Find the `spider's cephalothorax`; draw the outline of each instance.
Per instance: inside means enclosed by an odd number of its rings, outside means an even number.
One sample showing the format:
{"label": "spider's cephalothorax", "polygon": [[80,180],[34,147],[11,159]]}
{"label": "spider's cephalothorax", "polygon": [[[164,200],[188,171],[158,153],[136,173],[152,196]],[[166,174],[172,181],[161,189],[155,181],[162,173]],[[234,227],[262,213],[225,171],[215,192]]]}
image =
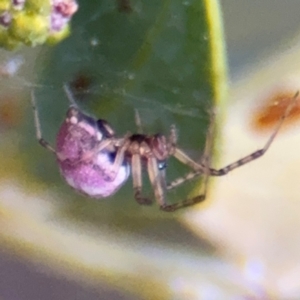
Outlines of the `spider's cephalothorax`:
{"label": "spider's cephalothorax", "polygon": [[[136,119],[139,134],[128,134],[118,139],[109,124],[104,120],[97,120],[81,112],[77,107],[70,94],[69,90],[65,87],[66,92],[71,103],[66,119],[61,126],[57,136],[56,149],[52,148],[42,137],[38,114],[35,104],[34,95],[32,95],[32,103],[34,111],[36,131],[36,135],[40,144],[55,154],[62,174],[68,184],[78,191],[94,198],[103,198],[114,194],[123,184],[127,179],[131,169],[135,199],[138,203],[147,205],[152,203],[151,199],[142,196],[142,168],[146,169],[154,192],[155,198],[161,209],[165,211],[172,211],[199,203],[205,199],[209,176],[221,176],[262,156],[268,150],[280,128],[290,111],[298,96],[297,92],[278,122],[277,126],[264,147],[220,169],[210,168],[210,158],[213,136],[213,119],[208,131],[205,150],[201,162],[197,163],[177,147],[177,139],[175,126],[171,126],[169,137],[160,134],[148,135],[142,133],[140,119],[137,112]],[[199,175],[203,175],[204,189],[203,194],[172,204],[168,204],[165,199],[165,189],[169,190]],[[167,186],[165,182],[165,172],[167,161],[171,156],[192,169],[190,173],[173,181]]]}
{"label": "spider's cephalothorax", "polygon": [[165,179],[163,170],[166,168],[166,162],[169,156],[173,154],[173,134],[168,140],[164,135],[158,134],[153,135],[139,134],[132,134],[127,137],[121,148],[124,153],[124,158],[126,161],[130,161],[132,173],[134,193],[135,199],[141,204],[151,204],[152,200],[142,196],[142,168],[146,168],[148,171],[149,178],[153,187],[156,199],[162,206],[165,205],[164,200]]}
{"label": "spider's cephalothorax", "polygon": [[130,160],[133,154],[139,154],[142,158],[143,162],[146,163],[148,158],[154,156],[158,163],[158,168],[161,170],[166,168],[166,161],[172,153],[173,149],[173,145],[169,142],[167,140],[165,136],[160,134],[151,135],[139,134],[133,134],[128,137],[130,143],[126,152],[126,157]]}

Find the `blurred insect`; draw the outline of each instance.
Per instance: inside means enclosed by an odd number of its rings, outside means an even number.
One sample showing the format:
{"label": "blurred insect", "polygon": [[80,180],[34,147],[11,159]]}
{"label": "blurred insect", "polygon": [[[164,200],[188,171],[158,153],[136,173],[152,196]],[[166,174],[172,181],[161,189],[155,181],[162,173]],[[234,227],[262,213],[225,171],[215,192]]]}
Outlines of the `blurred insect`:
{"label": "blurred insect", "polygon": [[[177,138],[175,126],[171,126],[168,138],[161,134],[148,135],[142,133],[140,118],[136,110],[136,122],[138,129],[138,133],[134,134],[129,133],[120,138],[116,136],[111,126],[103,119],[98,120],[80,111],[73,98],[69,89],[65,85],[64,89],[70,101],[70,106],[67,112],[66,117],[59,130],[56,142],[56,150],[42,137],[39,118],[35,102],[34,94],[32,92],[32,104],[34,115],[37,139],[41,145],[56,155],[57,161],[62,175],[70,186],[84,194],[94,198],[104,198],[112,195],[126,182],[131,170],[133,181],[134,197],[139,204],[148,205],[152,204],[152,200],[142,195],[142,166],[146,167],[156,200],[161,210],[169,212],[201,202],[205,199],[209,176],[221,176],[260,157],[268,150],[280,128],[290,111],[291,107],[298,95],[298,91],[278,122],[277,126],[264,147],[239,160],[219,170],[210,168],[210,154],[212,146],[214,121],[212,116],[211,124],[208,132],[204,154],[200,163],[196,162],[177,147]],[[193,171],[183,177],[176,179],[167,186],[169,190],[199,175],[204,175],[204,191],[201,195],[172,204],[168,204],[165,199],[165,171],[169,157],[173,157],[183,164],[189,166]]]}

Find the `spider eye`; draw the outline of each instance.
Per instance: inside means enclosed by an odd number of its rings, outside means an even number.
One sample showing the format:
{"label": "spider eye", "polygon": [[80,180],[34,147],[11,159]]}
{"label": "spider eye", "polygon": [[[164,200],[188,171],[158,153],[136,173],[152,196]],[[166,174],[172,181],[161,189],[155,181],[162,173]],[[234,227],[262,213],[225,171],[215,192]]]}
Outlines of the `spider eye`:
{"label": "spider eye", "polygon": [[158,168],[160,171],[166,169],[167,168],[167,164],[165,160],[161,161],[158,161]]}

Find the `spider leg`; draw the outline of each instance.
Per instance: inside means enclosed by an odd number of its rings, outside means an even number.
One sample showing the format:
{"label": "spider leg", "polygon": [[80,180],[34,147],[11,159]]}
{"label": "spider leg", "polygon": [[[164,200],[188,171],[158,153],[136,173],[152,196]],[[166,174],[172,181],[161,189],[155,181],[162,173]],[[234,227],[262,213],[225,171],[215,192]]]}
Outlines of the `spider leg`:
{"label": "spider leg", "polygon": [[[210,122],[206,138],[204,154],[202,156],[200,164],[197,163],[192,160],[190,160],[188,156],[184,154],[183,150],[176,149],[180,154],[180,161],[184,164],[188,165],[194,169],[195,171],[190,172],[183,176],[178,178],[167,184],[166,190],[170,190],[180,185],[186,181],[190,180],[200,175],[205,174],[210,175],[210,169],[209,171],[210,161],[210,157],[213,145],[215,126],[215,112],[213,109],[210,116]],[[175,158],[179,159],[179,156]],[[199,168],[196,171],[195,168]]]}
{"label": "spider leg", "polygon": [[76,102],[71,92],[70,87],[66,84],[64,84],[63,87],[64,91],[67,96],[68,99],[71,106],[78,107]]}
{"label": "spider leg", "polygon": [[[84,153],[82,155],[80,159],[78,159],[77,163],[86,162],[91,160],[95,158],[98,153],[102,151],[106,148],[109,148],[115,144],[115,140],[113,139],[106,139],[99,142],[98,143],[94,148],[89,151],[87,151]],[[58,153],[58,159],[59,157],[62,161],[63,160],[67,158],[60,155],[62,154]],[[109,173],[107,176],[109,177]],[[105,173],[106,175],[106,172]]]}
{"label": "spider leg", "polygon": [[211,170],[204,161],[209,157],[204,155],[200,163],[198,163],[193,160],[186,155],[182,150],[178,148],[174,148],[174,152],[173,156],[182,163],[190,167],[195,170],[188,173],[181,177],[179,177],[175,179],[166,185],[166,190],[170,190],[178,186],[187,181],[191,180],[200,175],[205,174],[211,175]]}
{"label": "spider leg", "polygon": [[166,185],[166,189],[170,190],[176,187],[186,181],[194,178],[199,175],[203,174],[205,171],[205,167],[202,163],[200,164],[199,164],[190,158],[181,150],[177,147],[177,136],[176,129],[175,125],[172,125],[170,130],[169,141],[169,153],[182,163],[191,167],[194,171],[187,174],[174,180]]}
{"label": "spider leg", "polygon": [[139,204],[144,205],[150,205],[152,204],[152,200],[148,198],[143,197],[142,194],[142,173],[141,158],[140,154],[133,154],[131,159],[132,169],[133,186],[135,199]]}
{"label": "spider leg", "polygon": [[142,124],[141,119],[139,113],[137,109],[135,109],[135,123],[137,127],[137,132],[138,134],[142,134],[143,132]]}
{"label": "spider leg", "polygon": [[147,160],[147,168],[149,177],[152,187],[153,188],[156,200],[160,207],[160,208],[164,210],[164,208],[168,206],[165,201],[164,196],[164,191],[162,181],[163,177],[158,168],[158,163],[156,158],[154,157],[149,157]]}
{"label": "spider leg", "polygon": [[160,209],[166,212],[173,212],[179,209],[184,208],[195,205],[199,203],[204,201],[206,198],[207,188],[208,184],[208,180],[209,176],[207,175],[205,176],[204,187],[204,191],[203,193],[192,198],[186,199],[182,201],[176,203],[170,204],[165,204],[160,206]]}
{"label": "spider leg", "polygon": [[[166,204],[163,198],[158,198],[158,196],[156,196],[156,198],[160,205],[160,209],[166,212],[173,212],[179,209],[191,206],[199,203],[205,200],[207,191],[209,175],[206,172],[204,179],[204,185],[203,183],[204,188],[204,192],[201,194],[191,198],[171,204]],[[157,180],[156,186],[155,184],[154,186],[154,190],[158,189],[161,185],[161,180]]]}
{"label": "spider leg", "polygon": [[194,170],[196,172],[200,174],[204,173],[206,169],[206,166],[201,162],[202,163],[198,163],[192,159],[186,154],[185,155],[184,151],[176,147],[173,151],[174,151],[173,156],[182,163],[188,166]]}
{"label": "spider leg", "polygon": [[[128,148],[129,144],[130,146],[130,141],[125,139],[125,142],[117,150],[116,156],[113,165],[107,170],[106,170],[104,175],[107,176],[107,180],[113,181],[116,177],[118,172],[124,161],[125,153]],[[105,142],[106,141],[99,143],[99,147],[103,148],[103,149],[108,146],[106,146],[102,147],[102,143],[104,144]],[[114,141],[112,141],[107,145],[114,144]],[[109,140],[110,139],[106,140],[109,141]]]}
{"label": "spider leg", "polygon": [[176,129],[176,126],[173,124],[172,126],[171,124],[169,138],[169,142],[171,146],[176,147],[178,137]]}
{"label": "spider leg", "polygon": [[148,158],[148,172],[150,180],[151,183],[155,194],[155,197],[160,207],[160,209],[166,212],[172,212],[178,209],[193,205],[202,201],[205,199],[205,194],[173,204],[167,204],[164,198],[164,194],[163,183],[164,178],[162,174],[159,170],[156,158],[152,157]]}
{"label": "spider leg", "polygon": [[109,148],[110,146],[115,144],[115,140],[113,139],[107,139],[100,141],[98,145],[96,147],[94,151],[95,152],[97,153],[104,150],[105,148]]}
{"label": "spider leg", "polygon": [[280,118],[273,132],[267,141],[264,147],[228,165],[220,169],[209,169],[209,172],[211,176],[221,176],[225,175],[231,171],[248,163],[264,155],[270,147],[278,133],[284,121],[288,116],[290,114],[291,110],[293,107],[299,94],[298,90],[291,100],[289,104]]}
{"label": "spider leg", "polygon": [[175,125],[172,125],[170,130],[169,141],[169,151],[170,155],[172,155],[178,160],[184,164],[190,167],[195,171],[203,173],[205,168],[204,164],[200,164],[191,159],[188,155],[184,153],[184,151],[178,148],[176,144],[177,144],[177,135]]}
{"label": "spider leg", "polygon": [[[137,202],[142,205],[150,205],[154,202],[149,198],[145,197],[142,194],[142,172],[141,157],[139,153],[134,153],[136,154],[133,154],[131,159],[132,169],[133,186],[134,192],[134,197]],[[137,109],[135,109],[135,123],[137,127],[137,133],[139,134],[143,134],[143,131],[141,119],[139,113]]]}
{"label": "spider leg", "polygon": [[42,137],[42,134],[40,122],[38,112],[36,105],[35,96],[34,92],[32,90],[31,95],[31,103],[34,115],[35,128],[36,132],[36,137],[40,145],[42,146],[53,153],[56,154],[56,152],[54,148]]}
{"label": "spider leg", "polygon": [[[299,91],[297,91],[291,100],[289,104],[279,120],[273,132],[267,141],[264,147],[236,161],[220,169],[207,168],[206,172],[208,172],[210,176],[221,176],[225,175],[231,171],[248,163],[264,155],[270,147],[278,133],[284,121],[290,113],[294,105],[299,94]],[[167,185],[168,190],[172,189],[186,181],[194,178],[204,173],[205,171],[205,164],[203,173],[200,169],[191,172],[180,178],[176,179]],[[174,155],[179,160],[184,163],[183,158],[179,159]],[[192,163],[188,164],[193,168]]]}
{"label": "spider leg", "polygon": [[173,189],[187,181],[194,179],[194,178],[199,176],[203,174],[203,172],[199,171],[194,171],[190,172],[181,177],[179,177],[172,181],[167,184],[166,189],[169,190]]}
{"label": "spider leg", "polygon": [[[161,207],[161,209],[165,211],[170,212],[183,208],[197,204],[205,200],[207,194],[209,177],[210,173],[209,171],[210,161],[210,156],[212,149],[213,144],[214,126],[214,119],[215,115],[214,112],[211,115],[211,119],[206,140],[205,146],[205,150],[200,164],[201,168],[197,171],[192,172],[190,176],[194,176],[194,174],[201,175],[199,174],[204,174],[203,183],[203,191],[200,195],[172,204]],[[185,155],[183,151],[176,149],[175,152],[180,154],[175,158],[181,157],[180,158],[183,163],[188,162],[185,164],[191,165],[198,168],[198,163],[196,166],[194,161],[190,159]],[[177,179],[167,186],[167,189],[170,189],[182,183],[189,178],[182,177]]]}

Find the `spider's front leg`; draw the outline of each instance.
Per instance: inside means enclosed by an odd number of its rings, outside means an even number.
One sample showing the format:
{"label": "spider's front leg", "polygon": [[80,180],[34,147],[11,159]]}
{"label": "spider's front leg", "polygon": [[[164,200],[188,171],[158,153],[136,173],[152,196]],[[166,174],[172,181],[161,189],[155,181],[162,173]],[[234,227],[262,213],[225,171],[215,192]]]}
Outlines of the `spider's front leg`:
{"label": "spider's front leg", "polygon": [[150,199],[142,196],[142,172],[141,157],[139,153],[134,153],[136,154],[132,154],[131,160],[133,184],[134,193],[134,197],[137,202],[142,205],[150,205],[154,202]]}
{"label": "spider's front leg", "polygon": [[161,209],[165,211],[172,211],[194,205],[199,203],[205,200],[207,192],[208,187],[208,183],[210,172],[210,156],[212,148],[212,144],[214,132],[214,119],[215,115],[213,111],[211,114],[210,126],[209,127],[205,145],[205,150],[200,164],[196,162],[187,155],[181,150],[177,147],[176,143],[177,141],[175,127],[171,127],[171,131],[169,139],[171,146],[170,151],[170,155],[172,155],[178,160],[184,164],[192,168],[194,171],[187,174],[186,176],[175,179],[174,181],[167,185],[167,190],[171,189],[196,176],[204,174],[203,183],[203,193],[194,197],[186,199],[182,201],[173,204],[161,206]]}
{"label": "spider's front leg", "polygon": [[[189,167],[194,170],[181,177],[176,178],[176,179],[166,185],[167,190],[170,190],[182,184],[183,183],[196,177],[203,174],[210,174],[209,164],[210,156],[206,149],[205,153],[202,158],[200,163],[198,163],[192,159],[180,149],[175,146],[174,146],[172,150],[171,155],[173,156],[183,164],[189,166]],[[205,149],[211,148],[206,145],[210,145],[210,141],[207,140]]]}
{"label": "spider's front leg", "polygon": [[[183,163],[190,166],[193,168],[197,168],[198,171],[192,171],[193,177],[195,173],[200,174],[204,174],[203,183],[204,189],[203,193],[194,197],[183,200],[173,204],[166,204],[160,208],[164,211],[171,212],[179,209],[189,207],[204,201],[206,199],[207,189],[208,188],[209,170],[208,172],[210,161],[208,155],[204,155],[202,162],[204,164],[199,164],[190,159],[184,152],[176,148],[174,154],[177,159],[180,158],[179,160],[185,162]],[[186,176],[177,179],[170,184],[167,185],[167,190],[171,189],[187,180]]]}
{"label": "spider's front leg", "polygon": [[[192,159],[180,149],[177,146],[177,135],[175,125],[172,125],[170,129],[170,133],[169,137],[168,146],[167,145],[169,156],[173,156],[182,163],[190,167],[191,168],[196,172],[200,173],[200,174],[204,173],[207,168],[206,168],[205,164],[201,163],[200,164],[196,162]],[[212,134],[213,128],[211,124],[210,126],[208,137],[206,140],[205,155],[206,158],[210,155],[207,152],[211,147]]]}
{"label": "spider's front leg", "polygon": [[31,97],[31,103],[34,115],[35,128],[36,132],[36,137],[40,145],[42,146],[51,152],[55,154],[56,154],[56,152],[55,150],[42,136],[40,121],[38,111],[36,106],[35,95],[33,91],[32,90]]}
{"label": "spider's front leg", "polygon": [[[222,168],[218,169],[210,168],[209,165],[211,164],[203,163],[200,164],[204,167],[203,171],[199,169],[193,167],[193,162],[190,161],[189,157],[185,156],[183,152],[179,150],[179,153],[174,155],[177,159],[186,164],[192,167],[195,170],[191,172],[180,178],[176,179],[167,185],[167,189],[169,190],[174,188],[188,180],[190,180],[204,173],[210,176],[221,176],[225,175],[233,170],[253,161],[264,155],[268,150],[274,141],[285,120],[289,115],[291,111],[294,106],[299,95],[299,91],[298,90],[292,98],[291,98],[290,102],[281,116],[274,130],[265,144],[263,148],[253,152],[246,156]],[[213,138],[211,138],[213,135],[212,130],[209,130],[206,143],[212,143]],[[214,125],[211,121],[210,129]],[[205,157],[209,157],[208,155],[204,155],[204,161]]]}

